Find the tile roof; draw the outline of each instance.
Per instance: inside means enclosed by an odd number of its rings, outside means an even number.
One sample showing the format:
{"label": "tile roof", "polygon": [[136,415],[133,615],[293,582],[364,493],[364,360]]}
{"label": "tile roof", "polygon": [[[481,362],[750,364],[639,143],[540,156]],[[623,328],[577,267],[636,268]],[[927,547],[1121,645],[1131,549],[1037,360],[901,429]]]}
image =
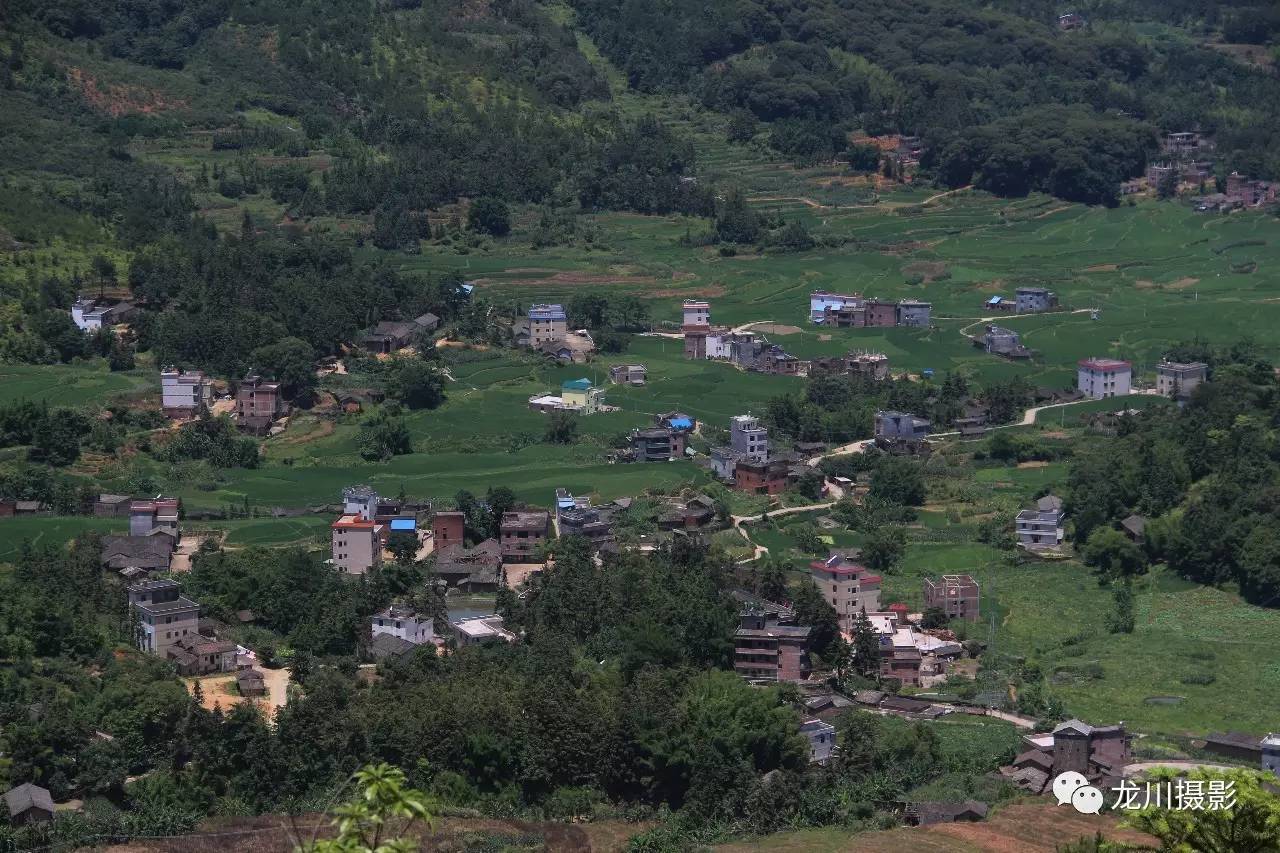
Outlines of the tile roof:
{"label": "tile roof", "polygon": [[54,805],[49,791],[42,787],[29,783],[25,783],[4,793],[3,797],[11,817],[16,817],[32,808],[39,808],[50,812],[54,812]]}

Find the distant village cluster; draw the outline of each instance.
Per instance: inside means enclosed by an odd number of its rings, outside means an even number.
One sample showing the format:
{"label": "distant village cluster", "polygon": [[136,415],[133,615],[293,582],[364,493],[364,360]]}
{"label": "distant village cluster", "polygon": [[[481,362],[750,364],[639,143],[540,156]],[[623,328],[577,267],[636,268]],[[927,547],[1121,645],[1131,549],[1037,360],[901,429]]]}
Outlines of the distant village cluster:
{"label": "distant village cluster", "polygon": [[[1152,193],[1170,197],[1194,193],[1194,209],[1200,212],[1221,212],[1265,206],[1277,202],[1280,185],[1272,181],[1253,179],[1234,171],[1225,176],[1221,192],[1216,189],[1214,142],[1211,138],[1197,131],[1166,132],[1161,138],[1161,158],[1147,166],[1145,176],[1121,184],[1121,196]],[[1215,191],[1205,191],[1212,186]]]}

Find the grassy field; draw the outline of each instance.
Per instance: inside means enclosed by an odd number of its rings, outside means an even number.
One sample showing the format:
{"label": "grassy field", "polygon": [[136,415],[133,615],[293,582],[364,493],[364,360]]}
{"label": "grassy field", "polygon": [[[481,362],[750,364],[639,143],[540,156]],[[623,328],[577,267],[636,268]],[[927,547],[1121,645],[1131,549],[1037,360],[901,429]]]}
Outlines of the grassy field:
{"label": "grassy field", "polygon": [[47,545],[62,545],[84,532],[114,533],[121,534],[127,533],[128,524],[126,519],[115,519],[88,517],[18,516],[0,519],[0,562],[11,561],[18,555],[24,540],[38,546]]}
{"label": "grassy field", "polygon": [[155,391],[158,406],[159,380],[136,372],[113,373],[108,370],[103,359],[79,365],[33,365],[0,363],[0,405],[21,400],[45,400],[51,405],[65,405],[76,406],[102,403],[114,396],[136,392],[151,388]]}

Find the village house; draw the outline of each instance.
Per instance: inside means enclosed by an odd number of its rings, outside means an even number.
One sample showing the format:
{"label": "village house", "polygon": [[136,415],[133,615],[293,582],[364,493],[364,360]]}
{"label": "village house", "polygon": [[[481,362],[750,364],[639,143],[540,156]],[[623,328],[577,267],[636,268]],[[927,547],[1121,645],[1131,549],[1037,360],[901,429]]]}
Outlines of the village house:
{"label": "village house", "polygon": [[923,586],[925,609],[938,608],[950,619],[960,619],[977,622],[980,617],[979,602],[980,596],[978,583],[969,574],[946,574],[936,581],[930,578],[924,579]]}
{"label": "village house", "polygon": [[686,434],[682,432],[664,427],[657,426],[641,429],[633,429],[630,440],[632,452],[636,461],[647,462],[662,462],[683,458],[685,451]]}
{"label": "village house", "polygon": [[183,676],[196,676],[230,672],[236,670],[237,644],[218,640],[198,633],[179,638],[167,652],[167,656],[175,665],[179,674]]}
{"label": "village house", "polygon": [[435,331],[439,326],[440,318],[433,314],[427,313],[412,320],[398,321],[383,321],[366,331],[359,339],[359,344],[362,349],[374,354],[389,354],[405,348],[413,344],[421,337]]}
{"label": "village house", "polygon": [[121,536],[105,535],[101,537],[100,561],[103,567],[117,571],[128,570],[138,570],[132,574],[169,571],[176,542],[175,538],[165,534],[139,536]]}
{"label": "village house", "polygon": [[494,615],[469,618],[450,623],[459,647],[475,645],[498,641],[512,643],[516,641],[516,635],[506,629],[502,616]]}
{"label": "village house", "polygon": [[1016,313],[1036,313],[1050,310],[1058,306],[1058,298],[1056,293],[1041,287],[1021,286],[1015,289],[1016,307]]}
{"label": "village house", "polygon": [[528,346],[535,348],[544,343],[562,340],[568,332],[566,312],[560,304],[535,304],[530,307],[528,314]]}
{"label": "village house", "polygon": [[29,783],[24,783],[5,792],[3,797],[7,810],[10,827],[20,827],[38,823],[46,823],[54,820],[55,810],[51,795],[48,789]]}
{"label": "village house", "polygon": [[566,489],[558,488],[556,499],[556,525],[559,537],[578,536],[588,540],[594,550],[598,550],[603,546],[614,541],[612,518],[612,510],[608,507],[592,507],[590,497],[575,498]]}
{"label": "village house", "polygon": [[1131,739],[1122,723],[1109,726],[1093,726],[1073,718],[1056,726],[1051,734],[1023,736],[1024,742],[1029,748],[1015,758],[1012,765],[1001,768],[1000,774],[1025,790],[1038,794],[1049,788],[1052,779],[1062,773],[1072,771],[1082,774],[1093,784],[1105,790],[1115,786],[1131,760]]}
{"label": "village house", "polygon": [[732,417],[730,423],[730,447],[740,458],[751,462],[760,463],[767,461],[769,454],[768,429],[761,425],[757,417],[747,414]]}
{"label": "village house", "polygon": [[362,514],[345,513],[331,524],[331,562],[338,571],[351,575],[363,575],[373,568],[381,565],[384,539],[387,532],[385,526]]}
{"label": "village house", "polygon": [[1185,404],[1190,398],[1194,389],[1208,378],[1208,365],[1203,362],[1182,363],[1163,361],[1157,367],[1157,380],[1156,389],[1159,394]]}
{"label": "village house", "polygon": [[690,415],[682,412],[672,411],[666,413],[655,415],[654,419],[655,425],[675,431],[685,435],[692,434],[696,429],[698,421]]}
{"label": "village house", "polygon": [[812,628],[807,626],[779,624],[766,613],[749,610],[741,615],[740,626],[735,633],[735,670],[738,675],[750,681],[767,682],[796,682],[806,680],[811,672],[808,648]]}
{"label": "village house", "polygon": [[1057,547],[1062,543],[1064,536],[1064,516],[1061,499],[1051,495],[1038,499],[1036,508],[1021,510],[1015,520],[1016,532],[1019,545],[1030,548],[1041,547]]}
{"label": "village house", "polygon": [[830,314],[835,315],[841,312],[862,311],[865,305],[865,299],[859,294],[841,294],[825,291],[812,291],[810,297],[810,321],[815,324],[836,324],[828,323]]}
{"label": "village house", "polygon": [[452,544],[464,542],[465,534],[465,513],[458,511],[437,511],[432,518],[432,533],[435,551]]}
{"label": "village house", "polygon": [[146,536],[156,532],[167,534],[177,541],[179,534],[180,500],[158,496],[155,500],[134,500],[130,502],[130,536]]}
{"label": "village house", "polygon": [[891,327],[898,324],[898,315],[897,304],[892,302],[879,300],[868,300],[866,304],[864,325],[868,327]]}
{"label": "village house", "polygon": [[1233,172],[1226,177],[1225,186],[1225,195],[1229,201],[1245,207],[1253,207],[1275,202],[1277,197],[1277,185],[1273,183],[1259,180],[1250,180],[1247,176]]}
{"label": "village house", "polygon": [[832,553],[828,558],[810,562],[809,567],[814,584],[823,597],[836,611],[842,631],[852,630],[853,623],[860,614],[880,611],[882,577],[872,573],[848,556],[841,553]]}
{"label": "village house", "polygon": [[574,331],[569,331],[560,339],[553,341],[546,341],[536,345],[535,350],[553,358],[562,364],[583,364],[589,361],[590,355],[595,349],[595,342],[588,330],[581,329]]}
{"label": "village house", "polygon": [[1085,19],[1081,14],[1074,12],[1068,12],[1058,16],[1057,23],[1059,30],[1065,32],[1084,28],[1087,23]]}
{"label": "village house", "polygon": [[908,628],[902,628],[889,635],[881,635],[879,639],[880,665],[880,674],[882,679],[894,679],[902,686],[921,687],[922,653],[914,641],[914,633]]}
{"label": "village house", "polygon": [[71,318],[77,327],[85,333],[94,333],[128,321],[133,317],[137,310],[135,304],[129,301],[120,301],[114,302],[87,297],[81,297],[71,306]]}
{"label": "village house", "polygon": [[1160,149],[1162,154],[1179,159],[1194,156],[1204,150],[1210,150],[1214,147],[1212,141],[1204,137],[1197,131],[1179,131],[1177,132],[1165,132],[1160,139]]}
{"label": "village house", "polygon": [[755,340],[755,333],[748,331],[736,333],[726,327],[718,326],[711,326],[706,339],[706,359],[730,360],[732,356],[733,347],[738,344]]}
{"label": "village house", "polygon": [[687,499],[677,498],[669,498],[658,513],[656,523],[661,530],[678,530],[689,531],[696,530],[714,521],[716,516],[716,505],[714,500],[707,496],[699,494]]}
{"label": "village house", "polygon": [[698,300],[685,300],[682,307],[682,331],[684,338],[684,357],[690,359],[707,359],[707,339],[710,332],[710,307],[709,302]]}
{"label": "village house", "polygon": [[733,477],[735,490],[751,494],[774,495],[779,494],[786,490],[790,477],[791,466],[783,460],[773,460],[758,462],[745,458],[740,458],[736,463]]}
{"label": "village house", "polygon": [[544,412],[565,411],[587,416],[598,413],[604,409],[604,390],[594,387],[590,380],[584,377],[574,380],[566,380],[562,382],[560,395],[538,395],[529,399],[530,410]]}
{"label": "village house", "polygon": [[928,328],[930,324],[931,303],[914,300],[903,300],[897,306],[896,322],[899,326]]}
{"label": "village house", "polygon": [[1144,517],[1136,514],[1131,514],[1121,521],[1120,526],[1122,533],[1133,542],[1140,544],[1144,541],[1145,535],[1145,529],[1147,521]]}
{"label": "village house", "polygon": [[261,435],[269,431],[274,423],[288,412],[288,404],[284,401],[279,383],[266,381],[256,374],[250,374],[239,385],[236,396],[235,412],[238,427],[243,431]]}
{"label": "village house", "polygon": [[637,386],[646,384],[647,376],[647,368],[641,364],[611,365],[609,372],[610,383]]}
{"label": "village house", "polygon": [[833,758],[837,750],[837,735],[835,726],[820,719],[810,719],[801,724],[800,733],[808,740],[810,755],[810,763],[824,766]]}
{"label": "village house", "polygon": [[1099,399],[1131,394],[1132,370],[1131,362],[1115,359],[1094,357],[1078,361],[1078,389],[1087,397]]}
{"label": "village house", "polygon": [[928,451],[927,437],[932,425],[929,420],[905,413],[884,410],[875,412],[874,421],[874,442],[877,447],[893,453],[912,453]]}
{"label": "village house", "polygon": [[135,625],[137,647],[141,651],[166,659],[170,656],[170,652],[183,637],[198,637],[200,604],[181,595],[181,586],[174,580],[144,580],[130,585],[127,589],[129,606]]}
{"label": "village house", "polygon": [[889,374],[889,360],[886,354],[877,352],[861,351],[856,353],[852,352],[845,356],[846,372],[852,375],[879,381],[887,379]]}
{"label": "village house", "polygon": [[1016,307],[1016,300],[1000,295],[996,295],[990,297],[983,302],[984,310],[990,311],[1011,313],[1015,311]]}
{"label": "village house", "polygon": [[376,640],[379,636],[386,635],[403,640],[416,646],[431,642],[435,637],[433,617],[419,613],[411,607],[401,603],[395,603],[370,617],[371,639]]}
{"label": "village house", "polygon": [[191,420],[206,412],[212,403],[212,386],[201,371],[179,371],[171,366],[161,372],[162,411],[165,417],[176,420]]}
{"label": "village house", "polygon": [[1211,733],[1205,737],[1205,751],[1228,757],[1254,765],[1261,765],[1263,752],[1261,737],[1238,732],[1224,732],[1220,733]]}
{"label": "village house", "polygon": [[500,522],[501,555],[504,562],[528,563],[537,561],[539,552],[546,540],[550,521],[549,514],[543,510],[504,512]]}
{"label": "village house", "polygon": [[251,698],[264,697],[268,693],[264,674],[250,666],[238,670],[236,674],[236,682],[238,693],[244,697]]}
{"label": "village house", "polygon": [[915,802],[905,803],[901,813],[904,824],[915,826],[927,826],[945,823],[968,822],[978,822],[986,818],[989,808],[987,804],[977,800],[967,800],[956,802]]}
{"label": "village house", "polygon": [[1262,752],[1262,769],[1267,772],[1272,772],[1275,776],[1280,777],[1280,734],[1269,733],[1261,740]]}
{"label": "village house", "polygon": [[975,339],[975,344],[981,346],[986,352],[1013,359],[1030,358],[1034,353],[1020,343],[1020,336],[1012,330],[994,325],[988,325],[984,334],[981,338]]}
{"label": "village house", "polygon": [[435,575],[449,587],[459,589],[465,592],[488,592],[495,591],[502,586],[504,576],[503,567],[503,546],[495,539],[489,538],[470,548],[460,541],[437,549],[434,554],[435,558],[433,569]]}
{"label": "village house", "polygon": [[132,500],[131,496],[100,493],[93,506],[93,516],[98,517],[129,517],[131,508]]}

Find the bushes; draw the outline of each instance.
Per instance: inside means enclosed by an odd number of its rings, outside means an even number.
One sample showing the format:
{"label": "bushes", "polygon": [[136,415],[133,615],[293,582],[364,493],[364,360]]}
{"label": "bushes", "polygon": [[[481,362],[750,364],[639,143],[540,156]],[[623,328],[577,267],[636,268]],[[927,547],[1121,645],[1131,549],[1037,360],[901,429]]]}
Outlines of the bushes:
{"label": "bushes", "polygon": [[259,463],[259,445],[255,439],[240,436],[230,418],[224,415],[216,417],[205,416],[199,420],[183,425],[169,442],[155,455],[162,460],[169,462],[180,462],[188,460],[203,460],[218,468],[256,468]]}

